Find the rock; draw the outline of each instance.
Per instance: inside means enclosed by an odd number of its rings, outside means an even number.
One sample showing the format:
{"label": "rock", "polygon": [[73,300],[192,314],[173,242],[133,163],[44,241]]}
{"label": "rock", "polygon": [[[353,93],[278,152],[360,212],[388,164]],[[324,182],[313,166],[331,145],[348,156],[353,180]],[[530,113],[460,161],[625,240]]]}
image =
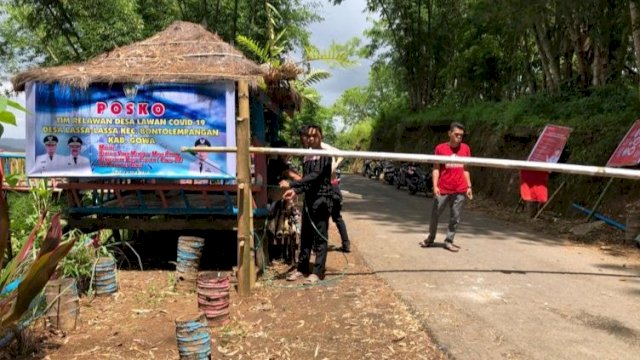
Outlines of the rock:
{"label": "rock", "polygon": [[605,224],[603,221],[593,221],[595,222],[591,222],[583,224],[578,225],[570,229],[571,233],[577,236],[583,236],[587,235],[594,230],[602,228]]}

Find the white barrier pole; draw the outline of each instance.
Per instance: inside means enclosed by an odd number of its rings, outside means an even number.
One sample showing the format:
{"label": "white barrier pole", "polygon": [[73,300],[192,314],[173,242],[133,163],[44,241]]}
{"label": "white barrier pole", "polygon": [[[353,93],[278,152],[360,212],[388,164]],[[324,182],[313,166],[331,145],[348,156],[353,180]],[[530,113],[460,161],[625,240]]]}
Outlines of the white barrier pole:
{"label": "white barrier pole", "polygon": [[[458,163],[472,166],[524,170],[533,170],[583,175],[640,180],[640,170],[571,164],[564,164],[492,158],[468,157],[456,157],[418,154],[381,152],[303,149],[257,147],[249,147],[250,153],[267,154],[294,155],[317,155],[337,157],[352,158],[429,163]],[[183,147],[182,152],[237,152],[236,147]]]}

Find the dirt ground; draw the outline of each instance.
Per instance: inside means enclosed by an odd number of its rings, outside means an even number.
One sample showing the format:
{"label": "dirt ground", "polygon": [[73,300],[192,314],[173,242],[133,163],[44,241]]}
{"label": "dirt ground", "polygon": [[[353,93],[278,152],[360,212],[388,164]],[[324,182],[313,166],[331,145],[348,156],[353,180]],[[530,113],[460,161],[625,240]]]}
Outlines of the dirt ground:
{"label": "dirt ground", "polygon": [[[283,264],[277,264],[259,282],[251,297],[239,298],[235,291],[231,293],[231,313],[228,324],[211,327],[212,359],[445,359],[428,334],[403,303],[396,297],[385,283],[368,269],[357,250],[349,254],[333,251],[329,253],[326,279],[322,284],[309,287],[279,279],[289,269]],[[118,293],[110,297],[82,298],[78,329],[63,336],[45,331],[42,323],[36,324],[27,338],[32,343],[28,352],[17,357],[23,359],[178,359],[174,318],[196,311],[196,294],[180,294],[171,290],[174,278],[173,271],[120,271],[119,276],[120,289]],[[331,239],[339,238],[333,225]]]}
{"label": "dirt ground", "polygon": [[[357,234],[352,234],[355,251],[349,254],[333,251],[329,253],[326,282],[310,287],[284,281],[281,276],[289,269],[285,264],[275,264],[259,282],[250,298],[239,298],[235,292],[231,292],[231,315],[228,323],[211,327],[213,359],[446,359],[418,318],[365,263],[358,251],[359,240]],[[56,334],[45,331],[42,323],[37,323],[24,339],[25,345],[21,355],[0,353],[0,359],[178,359],[174,320],[178,317],[196,312],[196,295],[176,293],[172,290],[175,279],[174,271],[119,271],[120,291],[111,297],[82,298],[78,329],[67,334]],[[623,233],[605,226],[581,238],[569,234],[570,228],[584,222],[580,219],[568,220],[549,212],[543,213],[540,220],[533,221],[523,212],[517,213],[486,199],[476,199],[468,208],[502,219],[526,225],[538,231],[553,234],[570,241],[600,246],[606,252],[626,251],[620,243]],[[332,225],[330,237],[334,247],[339,237]]]}

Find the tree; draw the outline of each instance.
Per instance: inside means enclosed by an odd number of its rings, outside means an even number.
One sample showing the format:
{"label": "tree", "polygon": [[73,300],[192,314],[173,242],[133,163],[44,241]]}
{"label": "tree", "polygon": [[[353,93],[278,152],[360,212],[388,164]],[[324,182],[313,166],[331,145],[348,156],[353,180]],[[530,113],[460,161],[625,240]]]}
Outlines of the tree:
{"label": "tree", "polygon": [[21,0],[9,0],[1,7],[6,16],[0,27],[0,36],[11,49],[5,58],[11,66],[1,69],[7,72],[14,72],[20,68],[18,61],[30,63],[41,63],[45,65],[52,65],[85,60],[100,53],[120,45],[127,44],[140,39],[142,35],[143,23],[137,12],[136,3],[126,0],[119,0],[96,2],[88,0],[81,0],[70,2],[42,0],[25,1]]}
{"label": "tree", "polygon": [[[266,40],[263,23],[267,17],[267,11],[260,1],[224,0],[114,0],[97,2],[89,0],[63,1],[39,0],[6,0],[0,4],[0,38],[3,46],[0,50],[0,70],[5,74],[14,73],[34,64],[55,65],[86,60],[98,54],[126,44],[141,40],[164,28],[173,21],[184,20],[203,24],[209,30],[218,33],[225,41],[234,43],[236,32],[241,32],[262,44]],[[280,21],[287,29],[287,52],[297,45],[308,44],[309,34],[305,27],[308,23],[321,19],[314,13],[315,1],[291,0],[272,0],[271,4],[281,17]]]}
{"label": "tree", "polygon": [[288,28],[279,28],[280,13],[270,3],[265,1],[265,6],[268,15],[265,25],[267,37],[264,44],[243,35],[238,35],[237,40],[238,44],[247,50],[252,57],[268,67],[266,76],[264,75],[261,87],[272,100],[289,110],[289,116],[293,116],[293,110],[300,110],[304,99],[308,103],[317,105],[318,94],[309,88],[314,84],[331,76],[328,71],[310,68],[313,61],[323,61],[335,66],[348,66],[354,63],[351,57],[357,46],[357,40],[353,40],[344,45],[333,43],[327,51],[321,51],[312,45],[307,45],[302,48],[302,60],[294,61],[289,57],[287,49],[291,48],[292,37],[288,36]]}
{"label": "tree", "polygon": [[[540,91],[556,92],[568,89],[582,91],[611,82],[637,78],[640,61],[635,62],[633,37],[640,44],[640,33],[632,22],[638,23],[637,0],[587,0],[576,2],[547,0],[367,0],[367,10],[380,14],[380,18],[367,33],[369,54],[378,62],[391,66],[401,80],[399,87],[406,94],[410,110],[418,110],[445,102],[456,106],[478,101],[501,101]],[[329,0],[334,4],[341,4],[343,0]]]}
{"label": "tree", "polygon": [[300,111],[286,121],[283,128],[282,137],[290,144],[298,144],[298,131],[302,125],[310,124],[319,125],[323,130],[323,135],[324,141],[335,144],[336,138],[334,123],[334,114],[332,109],[325,107],[320,104],[320,94],[314,89],[308,88],[304,91],[308,92],[307,97],[315,98],[315,102],[304,102]]}

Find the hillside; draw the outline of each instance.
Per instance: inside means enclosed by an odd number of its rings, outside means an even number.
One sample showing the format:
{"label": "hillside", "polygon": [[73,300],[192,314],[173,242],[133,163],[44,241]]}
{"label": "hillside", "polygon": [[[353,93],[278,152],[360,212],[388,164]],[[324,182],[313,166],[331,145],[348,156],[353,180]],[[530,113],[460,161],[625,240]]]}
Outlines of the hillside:
{"label": "hillside", "polygon": [[[589,93],[576,93],[549,95],[540,94],[526,97],[511,102],[483,103],[458,108],[447,106],[432,108],[420,113],[410,113],[399,111],[383,114],[375,121],[371,130],[370,142],[372,150],[419,153],[432,153],[434,145],[445,140],[449,122],[458,121],[466,125],[468,135],[465,139],[472,147],[474,156],[513,159],[525,159],[534,145],[540,131],[548,124],[564,125],[573,128],[568,144],[568,163],[603,166],[631,125],[640,115],[640,101],[636,90],[622,86],[606,86]],[[570,207],[572,202],[591,207],[609,179],[604,178],[555,174],[550,177],[550,193],[565,180],[567,184],[548,209],[569,216],[579,215]],[[475,190],[507,206],[513,206],[519,201],[519,172],[515,170],[504,170],[473,168],[472,172]],[[614,180],[599,211],[625,223],[625,205],[640,199],[640,188],[635,180]]]}

